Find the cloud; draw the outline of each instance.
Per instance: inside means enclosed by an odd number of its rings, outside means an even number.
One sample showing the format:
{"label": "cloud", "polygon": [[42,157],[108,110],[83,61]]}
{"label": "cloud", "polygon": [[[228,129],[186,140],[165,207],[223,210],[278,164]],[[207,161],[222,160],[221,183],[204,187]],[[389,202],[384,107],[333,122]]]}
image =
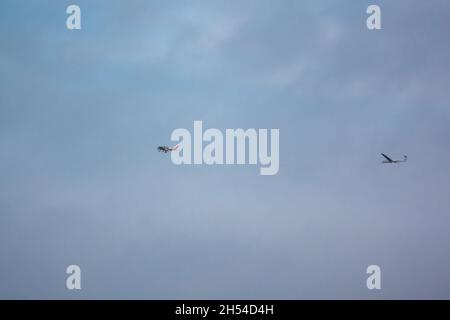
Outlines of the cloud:
{"label": "cloud", "polygon": [[[25,14],[16,1],[1,2],[0,19],[2,45],[0,49],[0,162],[3,168],[0,181],[0,273],[0,297],[73,298],[59,282],[67,264],[80,263],[88,285],[80,298],[373,298],[364,288],[366,266],[375,262],[382,266],[386,281],[382,298],[448,297],[449,289],[447,243],[449,202],[445,192],[449,189],[448,150],[449,121],[448,64],[450,47],[441,35],[449,26],[447,1],[381,1],[384,30],[372,32],[365,27],[367,1],[257,1],[158,2],[80,1],[84,28],[78,33],[64,29],[64,9],[52,1],[27,4]],[[168,142],[173,129],[192,126],[192,120],[203,120],[207,128],[280,128],[280,173],[270,179],[259,177],[254,167],[216,166],[174,166],[154,148]],[[380,151],[399,157],[407,153],[411,159],[405,166],[381,166]],[[25,18],[32,13],[33,24]]]}

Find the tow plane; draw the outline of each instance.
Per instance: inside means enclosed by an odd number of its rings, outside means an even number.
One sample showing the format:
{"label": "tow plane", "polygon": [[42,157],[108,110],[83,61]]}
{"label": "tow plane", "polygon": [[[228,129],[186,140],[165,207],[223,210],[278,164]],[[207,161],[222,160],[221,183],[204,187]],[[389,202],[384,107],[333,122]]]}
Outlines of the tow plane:
{"label": "tow plane", "polygon": [[179,145],[177,145],[173,147],[164,146],[160,146],[156,149],[160,152],[167,153],[174,151],[178,149]]}

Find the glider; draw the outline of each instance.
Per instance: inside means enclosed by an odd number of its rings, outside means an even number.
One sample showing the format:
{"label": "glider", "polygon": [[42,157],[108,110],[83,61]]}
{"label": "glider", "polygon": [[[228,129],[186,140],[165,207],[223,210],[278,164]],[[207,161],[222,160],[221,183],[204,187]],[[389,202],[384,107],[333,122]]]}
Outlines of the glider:
{"label": "glider", "polygon": [[389,157],[386,155],[382,153],[380,154],[387,160],[383,160],[382,163],[390,163],[388,164],[396,163],[407,162],[407,157],[408,156],[404,155],[404,159],[402,160],[393,160]]}
{"label": "glider", "polygon": [[179,145],[177,145],[173,147],[164,146],[160,146],[156,149],[160,152],[162,152],[166,153],[174,151],[178,149]]}

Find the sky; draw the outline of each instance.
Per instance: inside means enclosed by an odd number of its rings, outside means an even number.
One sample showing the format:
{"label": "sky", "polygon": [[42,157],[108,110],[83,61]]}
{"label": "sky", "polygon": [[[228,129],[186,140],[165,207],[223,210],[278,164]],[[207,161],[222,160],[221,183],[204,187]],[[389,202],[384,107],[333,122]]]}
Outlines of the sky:
{"label": "sky", "polygon": [[[4,0],[0,1],[0,299],[450,299],[450,148],[450,84],[449,2],[445,0],[301,1],[238,0],[186,1],[96,1]],[[171,145],[170,134],[179,127],[193,131],[193,121],[202,120],[204,128],[276,128],[280,130],[280,168],[277,175],[261,177],[257,165],[173,165],[169,156],[156,152],[158,145]],[[81,6],[81,30],[66,29],[66,8],[73,3]],[[371,3],[381,6],[382,30],[368,30],[366,9]],[[70,265],[80,265],[82,290],[66,289],[66,268]],[[382,290],[368,290],[366,269],[370,265],[380,265]],[[396,165],[382,165],[381,151],[399,160],[406,154],[409,162]]]}

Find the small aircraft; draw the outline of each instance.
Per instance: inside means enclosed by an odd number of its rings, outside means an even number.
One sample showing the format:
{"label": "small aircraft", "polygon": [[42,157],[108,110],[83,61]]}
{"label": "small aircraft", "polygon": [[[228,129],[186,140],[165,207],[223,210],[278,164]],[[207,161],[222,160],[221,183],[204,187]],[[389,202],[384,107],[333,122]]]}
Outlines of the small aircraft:
{"label": "small aircraft", "polygon": [[178,149],[179,145],[177,145],[173,147],[164,146],[160,146],[156,149],[160,152],[162,152],[166,153],[174,151]]}
{"label": "small aircraft", "polygon": [[390,163],[388,164],[396,163],[407,162],[407,157],[408,156],[404,155],[404,159],[402,160],[393,160],[386,155],[382,153],[380,154],[387,160],[383,160],[382,163]]}

